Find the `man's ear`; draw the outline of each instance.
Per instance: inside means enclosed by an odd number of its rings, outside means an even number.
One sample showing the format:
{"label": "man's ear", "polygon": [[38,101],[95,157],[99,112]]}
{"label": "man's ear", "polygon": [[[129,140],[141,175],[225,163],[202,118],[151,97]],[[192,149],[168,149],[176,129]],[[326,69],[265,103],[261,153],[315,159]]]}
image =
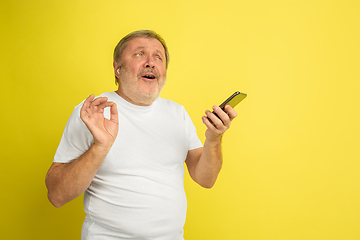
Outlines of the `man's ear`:
{"label": "man's ear", "polygon": [[114,59],[113,63],[114,71],[115,76],[118,78],[119,78],[119,72],[120,66]]}

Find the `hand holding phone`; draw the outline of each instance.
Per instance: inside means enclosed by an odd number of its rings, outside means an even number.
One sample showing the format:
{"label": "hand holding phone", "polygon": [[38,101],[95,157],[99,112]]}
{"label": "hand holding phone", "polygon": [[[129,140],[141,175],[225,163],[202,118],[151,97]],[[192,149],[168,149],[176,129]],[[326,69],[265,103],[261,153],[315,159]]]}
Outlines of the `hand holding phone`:
{"label": "hand holding phone", "polygon": [[[219,107],[220,109],[216,108],[212,108],[215,110],[213,112],[207,111],[204,113],[208,116],[203,116],[203,122],[207,127],[208,128],[205,133],[207,140],[209,136],[209,138],[218,139],[229,129],[231,121],[236,117],[236,111],[233,109],[230,110],[228,107],[229,112],[228,113],[225,109],[226,105],[230,105],[233,108],[245,98],[248,95],[243,93],[237,92],[236,92],[232,95],[222,103]],[[213,116],[210,114],[212,113],[217,117],[220,119],[218,120]],[[219,115],[216,114],[215,111],[219,113]],[[221,114],[222,118],[218,116]],[[214,122],[211,120],[212,118]],[[220,111],[222,110],[223,112]],[[227,114],[228,116],[225,115]]]}
{"label": "hand holding phone", "polygon": [[[226,112],[225,110],[225,106],[228,105],[229,105],[233,108],[244,99],[247,95],[247,94],[237,91],[227,99],[218,107],[222,109],[222,110]],[[219,118],[219,117],[214,111],[213,113]]]}

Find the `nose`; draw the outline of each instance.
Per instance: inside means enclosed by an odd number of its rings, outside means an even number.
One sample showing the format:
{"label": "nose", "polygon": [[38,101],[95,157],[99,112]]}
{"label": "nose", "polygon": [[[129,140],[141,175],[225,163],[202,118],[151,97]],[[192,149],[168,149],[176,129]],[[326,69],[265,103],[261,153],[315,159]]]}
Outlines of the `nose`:
{"label": "nose", "polygon": [[153,58],[150,56],[148,56],[145,63],[145,68],[154,68],[155,66]]}

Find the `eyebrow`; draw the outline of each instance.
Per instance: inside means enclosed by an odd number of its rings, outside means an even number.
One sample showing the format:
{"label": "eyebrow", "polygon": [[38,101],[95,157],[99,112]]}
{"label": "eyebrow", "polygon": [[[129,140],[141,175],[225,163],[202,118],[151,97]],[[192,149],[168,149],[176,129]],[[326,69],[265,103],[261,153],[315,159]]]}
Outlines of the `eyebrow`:
{"label": "eyebrow", "polygon": [[[136,48],[135,51],[141,50],[147,48],[143,46],[140,46]],[[164,55],[160,50],[156,49],[156,53],[157,51],[163,58]]]}

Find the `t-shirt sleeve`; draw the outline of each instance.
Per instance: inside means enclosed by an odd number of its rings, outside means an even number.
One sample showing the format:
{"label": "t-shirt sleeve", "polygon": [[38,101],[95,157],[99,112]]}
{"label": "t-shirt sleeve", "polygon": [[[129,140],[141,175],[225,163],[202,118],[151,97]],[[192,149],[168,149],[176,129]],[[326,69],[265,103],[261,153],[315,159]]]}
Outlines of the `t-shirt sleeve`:
{"label": "t-shirt sleeve", "polygon": [[197,149],[198,148],[203,147],[203,146],[196,132],[196,128],[193,123],[188,113],[184,110],[185,112],[185,118],[187,129],[188,136],[189,142],[189,150]]}
{"label": "t-shirt sleeve", "polygon": [[61,163],[67,163],[72,161],[76,159],[80,156],[86,151],[88,150],[93,143],[93,139],[92,135],[80,117],[80,111],[82,104],[76,106],[67,123],[61,139],[60,143],[58,147],[53,161]]}

